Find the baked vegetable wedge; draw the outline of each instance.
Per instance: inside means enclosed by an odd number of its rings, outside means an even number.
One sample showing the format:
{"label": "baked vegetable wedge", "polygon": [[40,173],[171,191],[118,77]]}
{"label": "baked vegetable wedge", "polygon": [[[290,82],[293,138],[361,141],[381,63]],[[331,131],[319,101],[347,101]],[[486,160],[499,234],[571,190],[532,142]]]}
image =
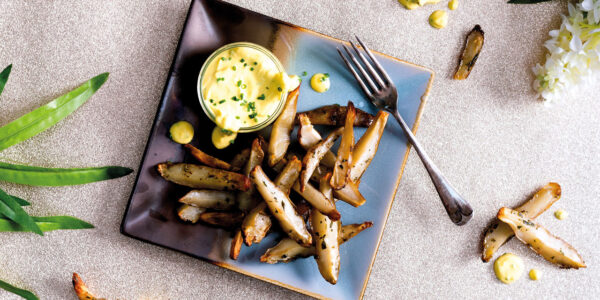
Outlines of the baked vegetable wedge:
{"label": "baked vegetable wedge", "polygon": [[277,120],[273,123],[268,150],[268,162],[269,166],[273,166],[284,157],[286,153],[291,140],[290,136],[293,128],[296,111],[297,102],[299,94],[299,86],[296,89],[289,93],[283,110]]}
{"label": "baked vegetable wedge", "polygon": [[349,101],[341,142],[337,154],[336,161],[333,170],[333,175],[330,183],[332,188],[338,190],[344,187],[347,183],[350,172],[350,166],[352,162],[352,153],[354,145],[354,130],[353,124],[356,113],[353,103]]}
{"label": "baked vegetable wedge", "polygon": [[231,190],[236,190],[245,191],[249,189],[251,185],[249,178],[241,174],[200,165],[181,163],[162,163],[157,166],[158,173],[165,179],[174,183],[185,186],[198,189]]}

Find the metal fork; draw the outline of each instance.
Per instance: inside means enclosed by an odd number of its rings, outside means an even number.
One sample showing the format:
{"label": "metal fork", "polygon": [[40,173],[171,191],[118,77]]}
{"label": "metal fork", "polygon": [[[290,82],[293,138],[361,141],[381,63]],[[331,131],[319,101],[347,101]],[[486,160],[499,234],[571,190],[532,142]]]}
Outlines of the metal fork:
{"label": "metal fork", "polygon": [[[469,203],[459,195],[459,194],[443,175],[439,169],[431,160],[401,116],[397,108],[398,95],[397,90],[392,80],[371,52],[357,36],[356,38],[369,58],[368,60],[351,40],[350,44],[357,55],[354,55],[346,45],[342,46],[352,62],[352,64],[346,57],[338,47],[337,50],[346,65],[357,81],[369,100],[379,109],[385,110],[391,113],[396,119],[419,156],[428,172],[447,212],[451,220],[457,225],[462,225],[467,223],[473,216],[473,210]],[[359,71],[361,75],[354,69],[353,64]]]}

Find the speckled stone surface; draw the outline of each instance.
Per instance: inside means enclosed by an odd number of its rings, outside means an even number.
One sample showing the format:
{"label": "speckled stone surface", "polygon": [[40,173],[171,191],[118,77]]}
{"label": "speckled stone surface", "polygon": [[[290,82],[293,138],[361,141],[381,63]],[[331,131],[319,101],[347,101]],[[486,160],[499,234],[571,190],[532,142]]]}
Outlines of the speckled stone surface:
{"label": "speckled stone surface", "polygon": [[[600,105],[597,92],[600,84],[585,87],[579,96],[551,107],[542,106],[531,89],[531,66],[543,58],[542,44],[550,30],[559,26],[561,12],[567,11],[565,0],[530,6],[508,5],[505,0],[461,1],[458,11],[452,11],[447,29],[433,30],[426,21],[434,9],[445,9],[446,2],[413,11],[404,10],[395,0],[359,1],[320,1],[236,0],[230,2],[343,40],[359,34],[373,49],[434,69],[437,75],[417,135],[443,171],[473,205],[477,216],[463,228],[451,225],[417,156],[411,152],[389,219],[365,295],[369,299],[415,298],[590,299],[600,294],[599,205],[600,185]],[[139,163],[190,1],[16,1],[3,1],[0,13],[0,67],[13,63],[13,71],[0,102],[1,126],[101,72],[112,72],[109,80],[90,101],[58,125],[28,141],[0,153],[1,159],[45,166],[71,167],[115,164],[136,168]],[[93,292],[110,299],[209,299],[213,298],[294,299],[304,296],[174,252],[128,238],[119,233],[119,226],[135,177],[131,175],[121,179],[75,187],[45,188],[1,184],[3,189],[32,201],[29,212],[34,215],[73,215],[97,225],[95,230],[53,232],[42,238],[32,234],[0,234],[0,278],[36,292],[43,299],[75,299],[69,279],[73,270],[80,273]],[[540,282],[529,281],[526,274],[510,287],[496,280],[491,265],[480,261],[480,241],[483,229],[502,206],[513,206],[527,199],[538,188],[550,180],[561,183],[564,196],[539,221],[576,247],[589,265],[585,270],[562,270],[546,262],[513,238],[500,252],[512,252],[522,257],[527,271],[534,267],[543,271]],[[485,47],[469,80],[459,82],[450,79],[466,33],[477,23],[486,31]],[[550,213],[559,208],[569,211],[569,218],[560,222]],[[0,291],[0,299],[17,299],[12,295]]]}

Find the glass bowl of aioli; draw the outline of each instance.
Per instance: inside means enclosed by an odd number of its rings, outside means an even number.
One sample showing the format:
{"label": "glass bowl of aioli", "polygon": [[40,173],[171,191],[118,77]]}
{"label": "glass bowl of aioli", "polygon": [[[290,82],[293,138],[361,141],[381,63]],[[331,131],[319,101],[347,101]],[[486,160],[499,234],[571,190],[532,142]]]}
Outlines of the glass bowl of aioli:
{"label": "glass bowl of aioli", "polygon": [[225,45],[213,52],[202,66],[197,85],[197,91],[201,106],[206,114],[223,132],[244,133],[261,130],[273,122],[282,111],[289,90],[297,85],[286,73],[280,61],[270,51],[263,47],[249,42],[238,42]]}

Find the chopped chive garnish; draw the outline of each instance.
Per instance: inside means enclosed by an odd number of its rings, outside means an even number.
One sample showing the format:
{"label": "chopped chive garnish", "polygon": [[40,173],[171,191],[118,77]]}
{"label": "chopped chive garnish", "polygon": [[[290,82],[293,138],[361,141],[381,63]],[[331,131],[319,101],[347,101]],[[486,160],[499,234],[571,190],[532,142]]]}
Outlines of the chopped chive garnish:
{"label": "chopped chive garnish", "polygon": [[329,78],[330,77],[329,73],[325,73],[324,76],[325,78]]}
{"label": "chopped chive garnish", "polygon": [[231,99],[235,101],[239,101],[239,99],[235,96],[234,95]]}
{"label": "chopped chive garnish", "polygon": [[247,63],[243,63],[245,64],[242,66],[246,67],[247,65]]}
{"label": "chopped chive garnish", "polygon": [[238,116],[234,117],[239,120],[241,118]]}
{"label": "chopped chive garnish", "polygon": [[254,71],[254,68],[252,67],[251,66],[250,71]]}
{"label": "chopped chive garnish", "polygon": [[225,102],[224,98],[223,100],[221,100],[220,99],[219,104],[221,104]]}
{"label": "chopped chive garnish", "polygon": [[236,71],[234,70],[236,70],[236,66],[232,66],[232,70]]}
{"label": "chopped chive garnish", "polygon": [[213,99],[209,99],[210,103],[213,103],[214,100]]}
{"label": "chopped chive garnish", "polygon": [[241,88],[244,89],[248,88],[247,87],[247,85],[246,84],[242,84]]}
{"label": "chopped chive garnish", "polygon": [[262,94],[258,97],[256,98],[259,100],[265,100],[265,94],[264,93]]}
{"label": "chopped chive garnish", "polygon": [[268,90],[269,88],[267,85],[266,89]]}
{"label": "chopped chive garnish", "polygon": [[251,119],[252,119],[256,118],[257,114],[258,113],[253,113],[247,116]]}
{"label": "chopped chive garnish", "polygon": [[218,77],[217,80],[217,82],[222,81],[224,81],[224,77]]}
{"label": "chopped chive garnish", "polygon": [[225,57],[221,57],[221,61],[225,61]]}
{"label": "chopped chive garnish", "polygon": [[240,80],[237,81],[237,86],[240,87],[242,83],[242,81]]}
{"label": "chopped chive garnish", "polygon": [[246,62],[245,61],[245,59],[243,58],[239,61],[242,63]]}
{"label": "chopped chive garnish", "polygon": [[244,96],[243,92],[242,94],[241,92],[239,99],[242,100],[243,100]]}
{"label": "chopped chive garnish", "polygon": [[280,91],[281,93],[282,89],[281,87],[280,87],[278,87],[278,91]]}
{"label": "chopped chive garnish", "polygon": [[307,72],[305,70],[303,73],[302,71],[302,76],[307,76]]}
{"label": "chopped chive garnish", "polygon": [[257,62],[253,62],[253,65],[257,65]]}

